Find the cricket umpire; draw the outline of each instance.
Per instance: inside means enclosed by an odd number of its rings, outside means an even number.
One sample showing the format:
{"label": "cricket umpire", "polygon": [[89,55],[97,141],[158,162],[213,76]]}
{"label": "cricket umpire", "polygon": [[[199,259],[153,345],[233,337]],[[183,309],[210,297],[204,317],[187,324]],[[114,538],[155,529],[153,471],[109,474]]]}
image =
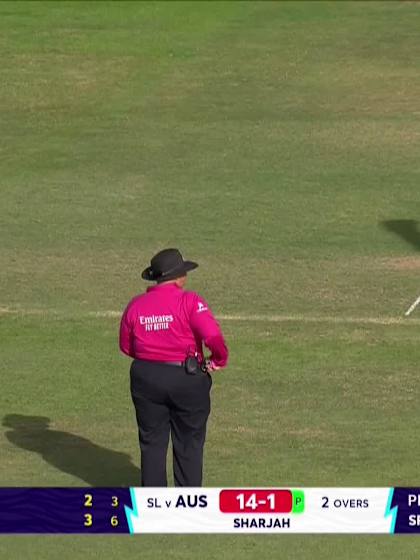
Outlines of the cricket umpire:
{"label": "cricket umpire", "polygon": [[[141,294],[136,296],[128,304],[121,319],[119,344],[121,351],[133,359],[130,371],[132,399],[135,407],[141,454],[141,486],[167,487],[166,459],[170,433],[172,438],[174,479],[176,486],[202,486],[203,454],[207,421],[210,411],[210,390],[212,383],[210,373],[227,365],[228,351],[221,330],[206,301],[195,292],[183,290],[188,272],[196,268],[198,263],[184,260],[178,249],[163,249],[152,258],[150,266],[143,271],[142,278],[156,283]],[[203,343],[211,352],[210,358],[205,360],[203,352]]]}

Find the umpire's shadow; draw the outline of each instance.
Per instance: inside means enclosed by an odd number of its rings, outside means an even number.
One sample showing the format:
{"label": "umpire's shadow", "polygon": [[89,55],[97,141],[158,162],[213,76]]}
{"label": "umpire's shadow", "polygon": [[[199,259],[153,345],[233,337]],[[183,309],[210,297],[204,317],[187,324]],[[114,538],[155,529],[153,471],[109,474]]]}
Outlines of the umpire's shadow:
{"label": "umpire's shadow", "polygon": [[400,219],[396,220],[387,220],[381,222],[381,226],[387,230],[402,238],[416,250],[420,252],[420,233],[419,224],[416,220],[408,219]]}
{"label": "umpire's shadow", "polygon": [[49,428],[50,419],[42,416],[27,416],[19,414],[8,414],[3,419],[2,425],[10,429],[5,432],[6,438],[14,445],[20,448],[37,453],[47,462],[63,472],[67,473],[80,479],[92,486],[140,486],[140,471],[132,462],[128,454],[112,450],[98,445],[83,437],[67,432]]}

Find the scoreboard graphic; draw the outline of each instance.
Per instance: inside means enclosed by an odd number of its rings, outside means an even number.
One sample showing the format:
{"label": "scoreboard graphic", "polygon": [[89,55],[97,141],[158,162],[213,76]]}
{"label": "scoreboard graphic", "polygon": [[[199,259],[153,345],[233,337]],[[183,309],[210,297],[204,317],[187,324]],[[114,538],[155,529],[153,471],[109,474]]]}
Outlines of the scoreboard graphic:
{"label": "scoreboard graphic", "polygon": [[76,488],[7,488],[0,488],[0,534],[95,534],[190,533],[400,533],[420,534],[420,488],[256,488]]}

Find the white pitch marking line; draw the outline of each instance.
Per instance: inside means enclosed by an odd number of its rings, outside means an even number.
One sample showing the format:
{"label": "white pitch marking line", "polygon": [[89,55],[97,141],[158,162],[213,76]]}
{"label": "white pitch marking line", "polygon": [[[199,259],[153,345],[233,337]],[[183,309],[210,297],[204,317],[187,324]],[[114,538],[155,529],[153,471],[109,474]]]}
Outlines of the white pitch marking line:
{"label": "white pitch marking line", "polygon": [[[374,324],[383,325],[406,324],[408,323],[401,318],[397,317],[364,317],[316,316],[294,315],[266,315],[251,315],[247,316],[237,315],[221,315],[216,318],[221,320],[234,321],[249,321],[284,322],[326,323],[341,324]],[[420,320],[411,320],[410,323],[420,324]]]}
{"label": "white pitch marking line", "polygon": [[413,303],[405,313],[405,316],[409,316],[419,304],[420,302],[420,295]]}
{"label": "white pitch marking line", "polygon": [[253,315],[246,316],[238,315],[222,315],[217,317],[219,320],[236,321],[245,321],[286,322],[322,323],[343,324],[367,324],[390,325],[395,325],[399,324],[406,325],[409,323],[416,324],[420,324],[420,319],[411,319],[409,322],[400,317],[364,317],[316,316],[294,315],[274,315],[270,316],[258,315],[253,316]]}
{"label": "white pitch marking line", "polygon": [[[347,317],[343,316],[314,316],[297,314],[293,315],[237,315],[233,314],[225,315],[217,315],[217,319],[222,321],[243,322],[257,322],[280,323],[292,322],[313,323],[348,324],[398,325],[420,325],[420,319],[411,319],[408,321],[401,317],[357,317],[351,316]],[[0,306],[0,315],[21,315],[25,316],[32,315],[65,317],[67,313],[61,313],[57,310],[53,309],[14,309]],[[78,314],[76,313],[67,315],[77,318],[79,316],[103,318],[118,318],[122,316],[122,311],[112,310],[106,310],[102,311],[94,311]]]}

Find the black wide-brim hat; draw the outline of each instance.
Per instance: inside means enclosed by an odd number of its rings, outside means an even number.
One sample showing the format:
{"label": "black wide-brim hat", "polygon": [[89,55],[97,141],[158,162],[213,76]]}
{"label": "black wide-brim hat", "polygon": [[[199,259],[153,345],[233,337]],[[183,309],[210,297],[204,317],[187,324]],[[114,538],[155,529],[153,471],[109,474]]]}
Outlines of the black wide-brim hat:
{"label": "black wide-brim hat", "polygon": [[150,281],[157,281],[158,283],[178,278],[186,275],[186,273],[198,267],[198,264],[192,261],[184,261],[179,249],[169,248],[170,249],[165,249],[156,254],[151,260],[151,265],[145,269],[143,271],[141,275],[143,279]]}

